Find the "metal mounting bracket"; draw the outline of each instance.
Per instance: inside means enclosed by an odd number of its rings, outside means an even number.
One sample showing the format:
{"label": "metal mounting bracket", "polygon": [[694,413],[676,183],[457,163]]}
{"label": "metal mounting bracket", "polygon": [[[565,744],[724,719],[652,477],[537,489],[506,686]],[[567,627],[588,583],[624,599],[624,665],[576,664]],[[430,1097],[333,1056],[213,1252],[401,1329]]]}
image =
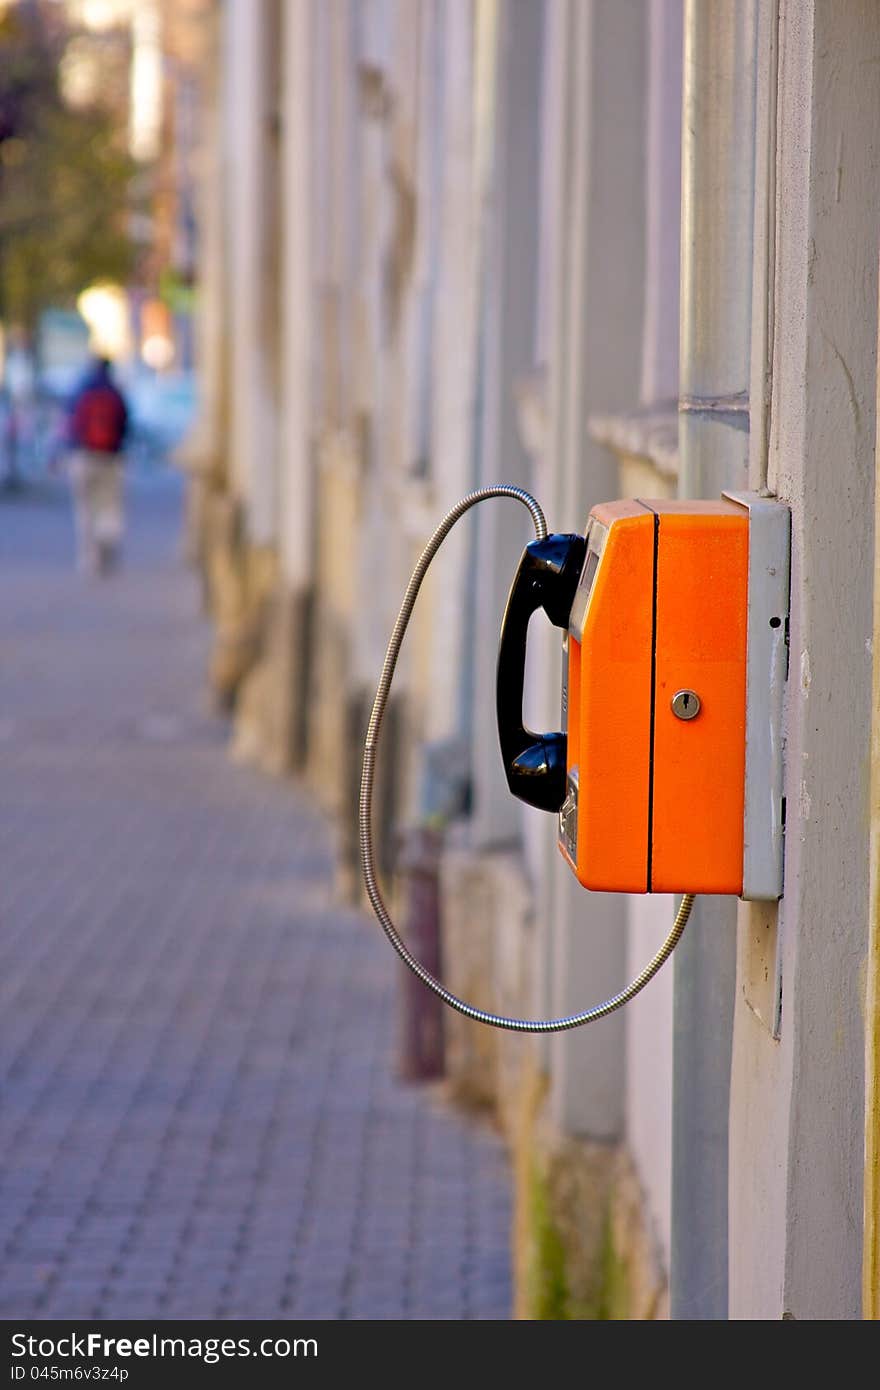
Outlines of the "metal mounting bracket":
{"label": "metal mounting bracket", "polygon": [[749,901],[774,901],[783,895],[785,808],[783,776],[783,700],[788,671],[791,518],[788,504],[756,492],[724,491],[724,497],[749,511],[749,551],[744,834],[743,899]]}

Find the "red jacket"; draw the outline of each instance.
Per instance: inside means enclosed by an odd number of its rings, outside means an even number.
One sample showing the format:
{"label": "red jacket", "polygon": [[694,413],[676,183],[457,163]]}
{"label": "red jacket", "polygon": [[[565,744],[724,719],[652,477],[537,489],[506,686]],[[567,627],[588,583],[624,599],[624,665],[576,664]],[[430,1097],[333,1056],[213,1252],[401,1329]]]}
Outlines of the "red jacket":
{"label": "red jacket", "polygon": [[81,390],[74,404],[70,428],[71,440],[75,445],[93,452],[115,454],[121,449],[124,440],[128,421],[128,413],[124,399],[106,374],[92,379]]}

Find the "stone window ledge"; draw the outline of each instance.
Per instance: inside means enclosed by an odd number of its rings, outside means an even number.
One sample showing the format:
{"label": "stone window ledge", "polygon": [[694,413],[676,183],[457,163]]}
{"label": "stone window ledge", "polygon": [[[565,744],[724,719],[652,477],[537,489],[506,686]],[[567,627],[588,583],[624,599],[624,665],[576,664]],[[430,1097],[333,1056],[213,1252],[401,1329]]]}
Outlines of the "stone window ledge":
{"label": "stone window ledge", "polygon": [[678,479],[678,410],[676,401],[664,401],[624,413],[591,415],[588,426],[591,437],[623,457],[643,460],[655,469],[664,479],[674,482]]}

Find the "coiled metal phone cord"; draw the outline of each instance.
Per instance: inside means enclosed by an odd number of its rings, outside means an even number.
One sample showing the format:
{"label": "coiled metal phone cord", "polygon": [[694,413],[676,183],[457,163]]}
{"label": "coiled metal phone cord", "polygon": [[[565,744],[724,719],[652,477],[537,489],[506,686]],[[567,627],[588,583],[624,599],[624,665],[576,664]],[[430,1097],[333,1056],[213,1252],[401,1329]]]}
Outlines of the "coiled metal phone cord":
{"label": "coiled metal phone cord", "polygon": [[547,538],[547,524],[539,504],[527,491],[513,485],[499,484],[472,491],[445,515],[425,547],[411,577],[387,649],[369,723],[364,752],[359,809],[359,835],[364,883],[374,911],[396,953],[423,983],[453,1009],[471,1019],[501,1029],[526,1033],[549,1033],[569,1030],[605,1017],[632,999],[664,964],[679,941],[688,920],[694,900],[694,894],[683,895],[671,931],[656,955],[628,986],[600,1004],[579,1013],[554,1019],[532,1020],[499,1015],[474,1007],[447,990],[407,949],[389,914],[377,882],[371,826],[375,759],[380,729],[400,650],[423,579],[442,542],[457,521],[476,504],[491,498],[513,498],[530,511],[538,541]]}

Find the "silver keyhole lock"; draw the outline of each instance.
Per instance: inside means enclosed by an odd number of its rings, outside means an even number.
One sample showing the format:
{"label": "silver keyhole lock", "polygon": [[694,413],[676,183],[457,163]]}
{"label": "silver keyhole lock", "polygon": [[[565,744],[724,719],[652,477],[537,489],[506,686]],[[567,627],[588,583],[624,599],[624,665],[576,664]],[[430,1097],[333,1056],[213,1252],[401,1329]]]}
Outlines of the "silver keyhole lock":
{"label": "silver keyhole lock", "polygon": [[701,707],[701,702],[699,697],[693,690],[683,689],[675,693],[671,702],[672,713],[680,720],[689,721],[693,719],[699,714]]}

